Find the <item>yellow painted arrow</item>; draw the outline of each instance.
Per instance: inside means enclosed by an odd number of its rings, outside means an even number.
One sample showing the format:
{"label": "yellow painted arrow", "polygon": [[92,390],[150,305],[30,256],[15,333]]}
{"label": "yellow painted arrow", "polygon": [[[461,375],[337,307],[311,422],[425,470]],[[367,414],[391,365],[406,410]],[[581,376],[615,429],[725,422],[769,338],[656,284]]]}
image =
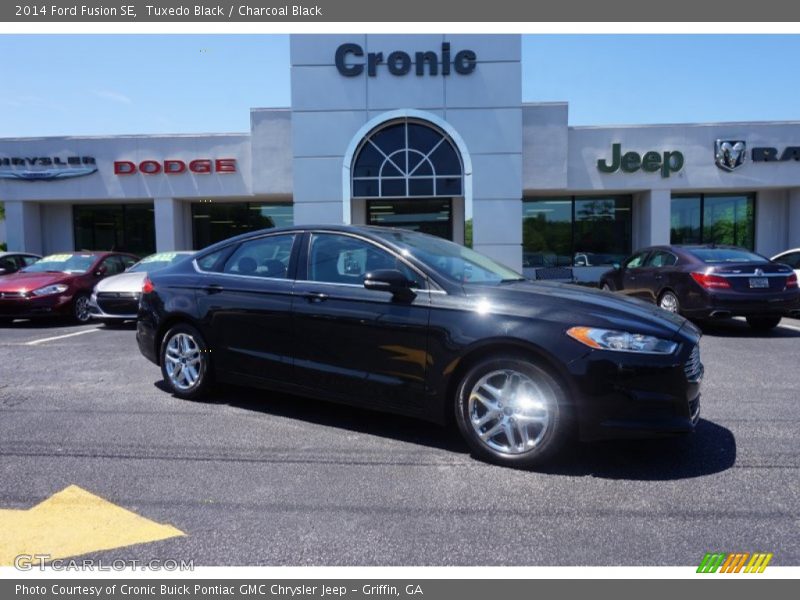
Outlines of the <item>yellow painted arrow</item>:
{"label": "yellow painted arrow", "polygon": [[62,558],[186,535],[181,531],[170,525],[156,523],[90,493],[75,485],[71,485],[28,510],[0,509],[0,566],[14,564],[15,557],[22,554],[33,555],[47,554],[52,559]]}

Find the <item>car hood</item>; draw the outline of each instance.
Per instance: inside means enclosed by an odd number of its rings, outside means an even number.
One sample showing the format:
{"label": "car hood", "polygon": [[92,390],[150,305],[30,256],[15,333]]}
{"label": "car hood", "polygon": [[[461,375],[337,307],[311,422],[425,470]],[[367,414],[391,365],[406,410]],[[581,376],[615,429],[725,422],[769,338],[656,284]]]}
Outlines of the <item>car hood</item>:
{"label": "car hood", "polygon": [[95,292],[141,292],[143,283],[146,276],[146,272],[133,272],[129,273],[123,273],[106,278],[100,281],[95,287]]}
{"label": "car hood", "polygon": [[18,292],[35,290],[45,286],[60,283],[68,283],[76,276],[60,272],[46,273],[30,273],[18,272],[13,274],[0,278],[0,291],[7,292]]}
{"label": "car hood", "polygon": [[465,294],[479,303],[483,300],[489,303],[485,308],[494,312],[554,320],[569,324],[625,330],[654,335],[673,337],[683,329],[686,334],[696,336],[698,331],[683,317],[665,311],[650,303],[613,293],[574,285],[546,282],[521,281],[493,286],[464,285]]}

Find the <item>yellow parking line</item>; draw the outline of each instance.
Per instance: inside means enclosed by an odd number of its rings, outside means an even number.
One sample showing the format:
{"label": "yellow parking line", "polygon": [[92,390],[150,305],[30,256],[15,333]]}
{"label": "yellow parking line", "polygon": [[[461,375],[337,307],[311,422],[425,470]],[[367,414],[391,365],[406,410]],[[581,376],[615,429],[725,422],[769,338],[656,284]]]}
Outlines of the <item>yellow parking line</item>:
{"label": "yellow parking line", "polygon": [[157,523],[105,500],[75,485],[71,485],[28,510],[0,509],[0,566],[13,565],[15,557],[22,555],[49,555],[50,559],[62,558],[186,535],[171,525]]}

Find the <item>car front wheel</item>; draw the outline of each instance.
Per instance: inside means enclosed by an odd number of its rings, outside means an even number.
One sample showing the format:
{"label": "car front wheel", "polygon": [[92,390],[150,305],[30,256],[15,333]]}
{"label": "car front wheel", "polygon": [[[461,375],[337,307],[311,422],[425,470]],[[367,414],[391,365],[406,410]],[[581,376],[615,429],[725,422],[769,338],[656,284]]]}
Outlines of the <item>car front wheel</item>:
{"label": "car front wheel", "polygon": [[769,331],[778,326],[782,319],[780,316],[748,316],[746,319],[749,326],[756,331],[760,331],[762,332]]}
{"label": "car front wheel", "polygon": [[659,300],[659,307],[669,312],[678,314],[680,311],[680,304],[678,299],[676,295],[671,291],[664,291]]}
{"label": "car front wheel", "polygon": [[194,327],[188,324],[180,324],[171,328],[164,337],[161,347],[160,361],[163,379],[175,396],[185,399],[197,399],[207,393],[210,385],[210,368],[209,349],[199,331]]}
{"label": "car front wheel", "polygon": [[84,324],[89,322],[91,318],[89,295],[83,294],[78,294],[73,301],[73,318],[79,323]]}
{"label": "car front wheel", "polygon": [[471,368],[464,376],[457,390],[456,401],[456,418],[459,430],[474,453],[482,459],[506,466],[528,468],[542,465],[555,456],[568,437],[570,416],[565,390],[549,372],[524,358],[512,356],[482,360]]}

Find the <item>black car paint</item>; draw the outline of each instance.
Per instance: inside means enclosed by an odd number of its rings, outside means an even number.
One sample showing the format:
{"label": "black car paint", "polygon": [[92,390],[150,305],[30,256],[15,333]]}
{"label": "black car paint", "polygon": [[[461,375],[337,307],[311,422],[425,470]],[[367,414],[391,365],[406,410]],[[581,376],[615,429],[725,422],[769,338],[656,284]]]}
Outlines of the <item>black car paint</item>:
{"label": "black car paint", "polygon": [[[750,289],[745,285],[748,279],[745,275],[760,267],[766,274],[784,274],[788,277],[792,275],[791,269],[766,258],[760,263],[734,263],[720,264],[703,262],[691,253],[692,248],[703,248],[712,246],[673,246],[648,247],[633,254],[646,253],[643,264],[657,251],[668,252],[678,258],[674,266],[626,268],[627,258],[620,268],[609,270],[600,277],[600,286],[607,285],[612,290],[656,304],[666,290],[675,293],[679,300],[681,314],[690,318],[707,318],[713,316],[779,315],[783,316],[800,314],[800,292],[799,288],[785,289],[785,279],[778,277],[770,277],[770,290]],[[728,276],[732,287],[728,290],[716,289],[705,289],[690,276],[693,271]],[[723,249],[729,246],[716,246]]]}
{"label": "black car paint", "polygon": [[[222,260],[240,242],[260,236],[290,231],[298,232],[288,271],[297,281],[256,278],[199,271],[194,259],[163,269],[149,276],[156,290],[141,297],[136,337],[142,354],[158,365],[160,341],[171,326],[183,320],[198,328],[209,344],[216,379],[246,384],[414,416],[443,424],[451,418],[453,389],[468,366],[479,358],[493,354],[512,353],[530,357],[546,365],[569,391],[583,439],[679,433],[693,430],[696,419],[689,406],[699,398],[699,381],[688,381],[683,368],[701,333],[684,319],[637,300],[569,285],[520,281],[494,285],[460,284],[426,267],[411,255],[402,258],[425,278],[425,289],[417,289],[412,299],[401,300],[386,292],[359,287],[305,281],[305,261],[309,232],[324,231],[361,237],[399,256],[403,249],[369,227],[311,226],[251,233],[222,242],[197,254],[196,260],[224,248]],[[626,330],[678,341],[678,351],[668,356],[592,350],[567,336],[565,330],[574,325]]]}

